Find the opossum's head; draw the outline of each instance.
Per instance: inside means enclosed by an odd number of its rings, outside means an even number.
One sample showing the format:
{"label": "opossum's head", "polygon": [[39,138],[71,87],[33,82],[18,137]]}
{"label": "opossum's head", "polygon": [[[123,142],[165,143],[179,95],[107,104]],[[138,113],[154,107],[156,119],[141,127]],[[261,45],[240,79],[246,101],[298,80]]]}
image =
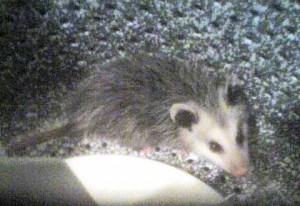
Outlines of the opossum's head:
{"label": "opossum's head", "polygon": [[244,102],[245,98],[242,87],[238,85],[231,85],[224,87],[227,89],[218,89],[218,107],[213,109],[202,106],[193,101],[179,103],[173,104],[170,110],[170,114],[172,121],[176,124],[179,129],[179,137],[192,152],[203,156],[234,176],[243,176],[247,174],[249,161],[248,148],[248,115],[247,108]]}

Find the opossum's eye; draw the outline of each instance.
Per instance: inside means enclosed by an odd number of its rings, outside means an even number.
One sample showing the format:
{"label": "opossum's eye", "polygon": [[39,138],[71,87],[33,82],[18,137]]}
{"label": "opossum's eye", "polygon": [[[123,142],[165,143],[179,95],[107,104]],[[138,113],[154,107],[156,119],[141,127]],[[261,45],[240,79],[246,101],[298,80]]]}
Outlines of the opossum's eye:
{"label": "opossum's eye", "polygon": [[193,112],[186,110],[179,110],[175,116],[175,124],[178,126],[186,128],[190,128],[191,127],[193,123],[197,123],[198,122],[198,118]]}
{"label": "opossum's eye", "polygon": [[212,152],[217,153],[222,153],[223,151],[223,149],[221,145],[214,141],[210,141],[209,143],[209,147]]}
{"label": "opossum's eye", "polygon": [[228,87],[227,96],[227,101],[230,106],[234,106],[238,104],[243,103],[245,100],[245,96],[242,86],[238,85],[231,85]]}

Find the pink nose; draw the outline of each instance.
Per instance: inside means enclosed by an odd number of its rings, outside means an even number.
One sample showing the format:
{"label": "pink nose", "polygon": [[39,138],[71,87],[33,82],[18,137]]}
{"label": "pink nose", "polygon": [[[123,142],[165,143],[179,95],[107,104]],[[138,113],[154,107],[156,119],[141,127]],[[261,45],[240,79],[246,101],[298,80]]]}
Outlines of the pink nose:
{"label": "pink nose", "polygon": [[234,170],[236,171],[233,171],[233,174],[236,176],[241,177],[247,175],[248,172],[248,168],[246,167],[241,167]]}

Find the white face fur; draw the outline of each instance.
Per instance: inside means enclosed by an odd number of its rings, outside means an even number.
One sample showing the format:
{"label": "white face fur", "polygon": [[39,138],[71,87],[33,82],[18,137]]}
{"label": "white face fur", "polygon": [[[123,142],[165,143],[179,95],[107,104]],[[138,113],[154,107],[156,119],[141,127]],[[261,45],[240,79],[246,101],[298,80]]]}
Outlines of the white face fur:
{"label": "white face fur", "polygon": [[249,161],[247,135],[248,131],[247,124],[244,117],[244,105],[228,105],[225,100],[221,100],[218,111],[209,111],[202,107],[191,101],[185,103],[173,104],[170,110],[170,116],[174,123],[178,125],[179,129],[179,137],[192,152],[203,156],[234,176],[243,176],[247,174]]}

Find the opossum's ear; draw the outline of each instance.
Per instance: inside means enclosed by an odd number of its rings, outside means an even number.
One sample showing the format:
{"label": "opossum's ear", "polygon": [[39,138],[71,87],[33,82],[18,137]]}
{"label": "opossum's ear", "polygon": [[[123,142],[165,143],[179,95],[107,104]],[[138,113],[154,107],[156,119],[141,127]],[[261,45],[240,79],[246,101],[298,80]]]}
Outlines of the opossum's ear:
{"label": "opossum's ear", "polygon": [[194,108],[187,104],[181,103],[177,103],[179,104],[173,104],[171,107],[170,112],[170,116],[173,122],[178,126],[186,128],[191,128],[192,124],[196,124],[199,120],[198,114],[197,113]]}
{"label": "opossum's ear", "polygon": [[230,106],[233,106],[244,103],[246,99],[243,87],[240,85],[230,85],[228,86],[227,95],[227,101]]}
{"label": "opossum's ear", "polygon": [[241,81],[236,74],[232,74],[228,77],[227,82],[227,92],[226,99],[229,106],[234,106],[245,103],[246,99],[243,86],[242,87]]}

